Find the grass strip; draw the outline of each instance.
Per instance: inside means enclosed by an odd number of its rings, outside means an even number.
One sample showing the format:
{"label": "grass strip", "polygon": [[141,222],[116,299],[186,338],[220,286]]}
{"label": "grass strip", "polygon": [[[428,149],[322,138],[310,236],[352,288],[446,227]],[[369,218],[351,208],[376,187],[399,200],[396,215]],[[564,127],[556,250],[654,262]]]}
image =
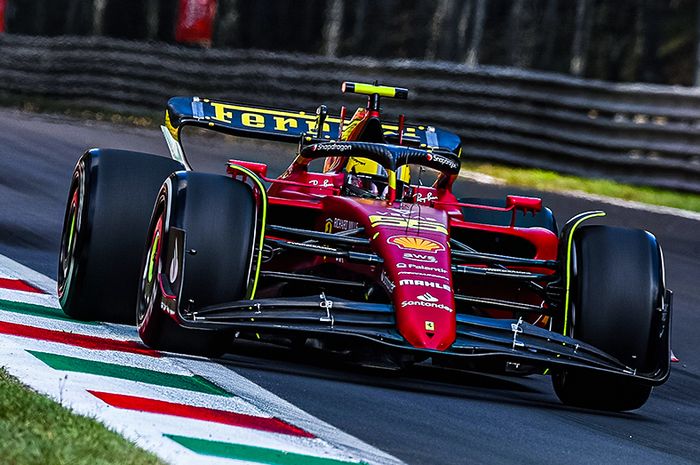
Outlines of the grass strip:
{"label": "grass strip", "polygon": [[230,443],[173,435],[164,435],[167,437],[198,454],[207,455],[225,458],[271,465],[345,465],[358,462],[348,462],[335,459],[319,457],[266,448]]}
{"label": "grass strip", "polygon": [[230,397],[231,394],[201,376],[193,375],[181,375],[103,362],[30,350],[28,352],[52,368],[57,370],[91,374],[126,380],[134,381],[166,387],[176,388],[190,391]]}
{"label": "grass strip", "polygon": [[95,420],[75,414],[51,400],[29,389],[0,369],[0,435],[0,462],[9,465],[39,465],[56,464],[89,465],[163,465],[161,461],[152,454],[144,451]]}
{"label": "grass strip", "polygon": [[700,195],[672,190],[619,183],[611,180],[598,178],[587,178],[563,174],[551,171],[529,168],[514,167],[485,163],[462,162],[462,170],[485,174],[501,180],[506,184],[514,186],[531,188],[543,191],[580,191],[593,194],[656,205],[677,208],[691,211],[700,212]]}

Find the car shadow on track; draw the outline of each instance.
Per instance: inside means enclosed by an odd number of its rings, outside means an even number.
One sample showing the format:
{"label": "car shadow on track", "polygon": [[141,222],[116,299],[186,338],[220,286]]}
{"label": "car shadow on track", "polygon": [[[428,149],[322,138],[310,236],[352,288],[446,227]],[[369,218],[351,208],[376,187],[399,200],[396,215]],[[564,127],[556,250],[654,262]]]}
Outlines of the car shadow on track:
{"label": "car shadow on track", "polygon": [[471,401],[488,402],[548,410],[583,418],[590,416],[616,417],[634,421],[655,422],[642,413],[623,413],[596,411],[565,406],[556,399],[548,379],[540,376],[513,376],[466,371],[434,366],[423,363],[399,370],[362,366],[344,361],[331,354],[312,350],[295,350],[268,344],[245,343],[236,345],[236,351],[214,360],[235,371],[243,371],[246,376],[253,372],[275,373],[284,376],[302,377],[431,395],[447,396]]}

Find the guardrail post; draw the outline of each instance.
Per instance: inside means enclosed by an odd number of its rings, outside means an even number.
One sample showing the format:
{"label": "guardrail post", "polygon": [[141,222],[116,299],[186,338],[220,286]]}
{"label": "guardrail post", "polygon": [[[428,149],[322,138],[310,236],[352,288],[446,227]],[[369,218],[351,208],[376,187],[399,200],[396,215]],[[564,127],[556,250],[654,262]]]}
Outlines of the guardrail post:
{"label": "guardrail post", "polygon": [[333,57],[337,57],[340,40],[344,11],[344,0],[333,0],[326,3],[325,23],[323,30],[324,48],[323,52],[325,56]]}
{"label": "guardrail post", "polygon": [[575,29],[572,47],[572,54],[570,64],[570,73],[576,76],[580,76],[585,72],[586,64],[586,53],[588,48],[589,34],[589,26],[590,22],[588,18],[589,0],[578,0],[576,11]]}
{"label": "guardrail post", "polygon": [[483,34],[486,10],[486,0],[477,0],[474,23],[470,40],[469,48],[465,62],[469,66],[475,66],[479,64],[479,53]]}
{"label": "guardrail post", "polygon": [[103,35],[104,31],[104,23],[105,11],[107,3],[107,0],[94,0],[93,5],[93,26],[92,31],[93,35]]}

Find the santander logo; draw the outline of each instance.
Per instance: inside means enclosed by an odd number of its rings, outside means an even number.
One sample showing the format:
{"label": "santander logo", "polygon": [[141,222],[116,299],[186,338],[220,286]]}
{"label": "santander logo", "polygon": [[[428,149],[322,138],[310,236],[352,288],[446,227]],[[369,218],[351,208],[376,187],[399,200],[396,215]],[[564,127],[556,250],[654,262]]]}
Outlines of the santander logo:
{"label": "santander logo", "polygon": [[422,301],[424,302],[428,302],[433,303],[438,301],[439,299],[436,298],[429,293],[427,291],[425,294],[417,296],[417,299]]}
{"label": "santander logo", "polygon": [[[417,300],[401,301],[401,308],[410,307],[420,307],[437,309],[446,311],[451,313],[455,310],[446,305],[438,302],[434,297],[429,294],[425,294],[423,295],[417,296]],[[435,299],[435,301],[428,301],[424,300],[428,297]]]}

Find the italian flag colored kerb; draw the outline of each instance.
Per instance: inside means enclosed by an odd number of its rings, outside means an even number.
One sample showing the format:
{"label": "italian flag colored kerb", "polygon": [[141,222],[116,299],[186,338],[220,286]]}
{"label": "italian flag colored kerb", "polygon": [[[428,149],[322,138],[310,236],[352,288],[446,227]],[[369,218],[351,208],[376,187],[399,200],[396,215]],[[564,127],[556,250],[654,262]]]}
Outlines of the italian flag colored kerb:
{"label": "italian flag colored kerb", "polygon": [[140,446],[153,451],[166,461],[175,464],[200,464],[257,463],[287,465],[339,465],[352,463],[401,464],[398,460],[324,423],[280,399],[232,371],[212,361],[161,353],[144,346],[139,340],[134,328],[126,326],[72,321],[64,315],[53,292],[55,284],[50,280],[0,255],[0,365],[30,387],[59,401],[79,413],[93,416]]}

